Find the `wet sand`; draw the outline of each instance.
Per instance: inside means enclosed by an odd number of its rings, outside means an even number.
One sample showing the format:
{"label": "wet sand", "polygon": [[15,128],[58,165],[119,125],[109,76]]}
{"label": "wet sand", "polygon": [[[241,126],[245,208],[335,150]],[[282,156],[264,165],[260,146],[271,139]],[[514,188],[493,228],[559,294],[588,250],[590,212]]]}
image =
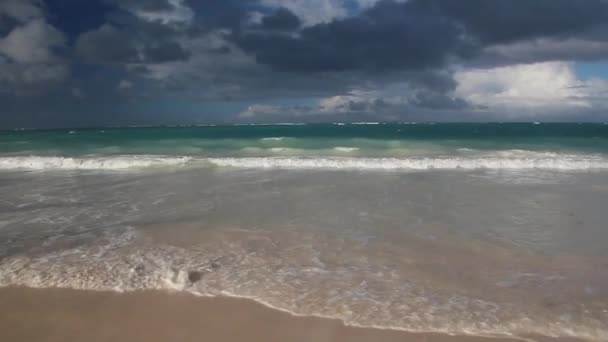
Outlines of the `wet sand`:
{"label": "wet sand", "polygon": [[415,334],[398,331],[349,327],[336,320],[295,316],[268,308],[251,300],[228,298],[201,298],[183,293],[173,293],[150,291],[126,294],[53,289],[0,288],[0,341],[20,342],[24,341],[87,341],[91,342],[106,341],[170,341],[174,342],[199,341],[269,342],[274,341],[313,342],[347,341],[359,342],[368,341],[388,342],[395,341],[443,342],[507,342],[515,339],[451,336],[440,334]]}

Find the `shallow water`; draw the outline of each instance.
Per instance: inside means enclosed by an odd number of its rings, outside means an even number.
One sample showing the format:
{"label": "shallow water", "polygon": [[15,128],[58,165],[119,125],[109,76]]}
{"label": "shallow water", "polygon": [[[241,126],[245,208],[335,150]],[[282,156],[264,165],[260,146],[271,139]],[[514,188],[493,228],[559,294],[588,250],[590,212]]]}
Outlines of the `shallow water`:
{"label": "shallow water", "polygon": [[608,193],[608,124],[448,124],[426,125],[380,124],[366,125],[247,126],[102,129],[0,132],[0,286],[61,287],[95,290],[131,291],[145,289],[170,289],[204,295],[245,296],[291,313],[339,318],[349,324],[457,334],[573,336],[598,341],[608,341],[608,233],[604,217]]}
{"label": "shallow water", "polygon": [[226,295],[248,297],[297,314],[336,317],[350,324],[449,333],[573,336],[599,341],[608,340],[608,233],[603,215],[608,198],[608,172],[552,169],[494,169],[402,171],[346,170],[293,170],[222,167],[142,169],[132,172],[67,170],[25,171],[0,171],[0,286],[17,285],[103,290],[174,289],[206,295]]}

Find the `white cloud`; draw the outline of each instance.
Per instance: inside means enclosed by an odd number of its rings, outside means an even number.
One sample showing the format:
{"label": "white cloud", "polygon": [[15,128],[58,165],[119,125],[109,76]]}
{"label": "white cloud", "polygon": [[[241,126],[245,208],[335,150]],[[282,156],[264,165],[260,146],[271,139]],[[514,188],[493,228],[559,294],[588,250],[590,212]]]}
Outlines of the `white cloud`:
{"label": "white cloud", "polygon": [[274,7],[283,7],[288,9],[298,16],[302,21],[305,26],[314,25],[320,23],[324,23],[332,21],[333,19],[345,17],[348,13],[344,0],[262,0],[261,3],[267,6]]}
{"label": "white cloud", "polygon": [[350,94],[333,96],[320,99],[316,105],[285,105],[263,104],[253,104],[239,114],[239,118],[272,117],[293,118],[297,117],[325,115],[352,114],[371,112],[376,111],[379,99],[355,91]]}
{"label": "white cloud", "polygon": [[127,80],[121,80],[118,84],[116,89],[120,91],[124,91],[132,88],[133,86],[132,82],[131,82]]}
{"label": "white cloud", "polygon": [[63,34],[47,23],[42,19],[35,19],[23,25],[15,28],[4,38],[0,40],[0,53],[8,57],[15,62],[25,64],[38,64],[51,62],[56,59],[52,51],[53,48],[60,47],[65,43],[65,38]]}
{"label": "white cloud", "polygon": [[589,108],[595,106],[589,88],[597,88],[591,82],[579,80],[574,71],[571,63],[561,62],[550,62],[534,64],[509,66],[487,69],[461,70],[454,75],[459,85],[454,93],[473,104],[491,109],[515,109],[544,110],[548,112],[576,108]]}
{"label": "white cloud", "polygon": [[244,118],[252,118],[260,115],[260,114],[264,115],[273,114],[279,114],[287,107],[280,106],[260,104],[252,104],[245,110],[239,114],[239,117]]}
{"label": "white cloud", "polygon": [[[379,0],[262,0],[261,3],[267,6],[274,7],[285,7],[297,15],[303,22],[304,26],[309,26],[321,23],[327,23],[335,19],[343,18],[374,6]],[[398,2],[404,2],[408,0],[395,0]]]}
{"label": "white cloud", "polygon": [[[374,5],[380,1],[381,0],[354,0],[359,8],[360,9],[365,9],[373,7]],[[408,0],[394,0],[397,2],[405,2]]]}
{"label": "white cloud", "polygon": [[2,0],[0,3],[0,15],[5,15],[14,19],[20,22],[26,22],[36,18],[40,18],[44,16],[44,14],[40,7],[37,6],[38,2],[34,0]]}
{"label": "white cloud", "polygon": [[585,99],[595,108],[603,109],[604,110],[608,110],[608,79],[594,78],[583,82],[581,87],[581,91],[585,94]]}
{"label": "white cloud", "polygon": [[252,24],[258,25],[261,24],[265,15],[266,14],[264,14],[260,12],[254,11],[248,13],[247,23]]}
{"label": "white cloud", "polygon": [[435,92],[428,88],[407,82],[390,83],[382,87],[371,85],[365,88],[356,88],[344,94],[320,98],[314,105],[288,105],[256,104],[249,107],[238,116],[242,118],[266,118],[270,117],[289,118],[311,116],[348,116],[352,118],[370,115],[380,119],[388,121],[406,117],[418,115],[418,119],[429,109],[447,112],[454,110],[461,110],[466,107],[465,103],[450,92]]}
{"label": "white cloud", "polygon": [[335,96],[324,98],[319,101],[319,112],[327,112],[338,113],[347,112],[350,104],[367,100],[365,98],[353,95],[341,95],[339,96]]}
{"label": "white cloud", "polygon": [[314,107],[302,105],[283,105],[261,104],[255,104],[251,105],[237,116],[242,119],[265,118],[272,117],[276,119],[289,119],[307,116],[313,114],[322,114],[317,107]]}
{"label": "white cloud", "polygon": [[[585,80],[579,79],[574,71],[572,63],[562,62],[553,62],[527,65],[519,65],[489,69],[475,69],[461,70],[455,73],[457,84],[455,91],[435,92],[406,82],[389,84],[383,87],[355,90],[343,95],[326,97],[319,100],[316,105],[304,106],[282,106],[259,104],[252,106],[240,114],[241,118],[294,117],[329,115],[357,115],[370,113],[379,118],[388,119],[408,117],[419,119],[426,110],[443,112],[447,115],[454,112],[469,114],[471,118],[535,119],[540,117],[565,119],[583,115],[595,115],[603,110],[608,110],[608,80],[599,78]],[[470,109],[467,104],[477,107],[478,111]]]}
{"label": "white cloud", "polygon": [[64,47],[66,40],[63,34],[45,21],[43,8],[40,1],[33,0],[0,0],[0,15],[8,16],[16,20],[17,25],[10,30],[6,36],[0,38],[0,92],[8,92],[16,94],[36,93],[47,84],[65,80],[69,74],[69,69],[65,61],[58,57],[54,50]]}
{"label": "white cloud", "polygon": [[191,8],[184,4],[184,0],[168,0],[169,5],[172,6],[170,10],[151,11],[139,10],[134,11],[135,15],[145,20],[155,22],[160,22],[164,24],[190,24],[195,15],[194,11]]}

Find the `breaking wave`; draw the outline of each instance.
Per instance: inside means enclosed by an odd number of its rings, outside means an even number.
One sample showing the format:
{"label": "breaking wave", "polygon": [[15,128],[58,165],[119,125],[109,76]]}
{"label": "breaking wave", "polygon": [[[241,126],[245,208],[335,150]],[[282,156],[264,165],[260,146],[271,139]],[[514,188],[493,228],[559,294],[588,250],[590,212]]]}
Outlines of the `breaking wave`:
{"label": "breaking wave", "polygon": [[468,170],[484,169],[513,170],[538,169],[551,170],[580,171],[599,169],[608,169],[608,159],[596,157],[560,156],[558,157],[523,158],[485,157],[406,158],[402,159],[394,158],[210,158],[206,160],[215,166],[224,167],[258,169],[290,169],[367,170],[455,170],[459,169]]}
{"label": "breaking wave", "polygon": [[231,157],[211,158],[188,156],[153,156],[149,155],[127,156],[58,157],[32,156],[0,157],[0,170],[123,170],[149,168],[184,167],[222,167],[246,169],[277,169],[332,170],[395,171],[450,170],[476,170],[480,169],[501,170],[527,170],[588,171],[608,169],[608,157],[596,155],[575,155],[518,151],[503,151],[490,154],[463,156],[393,158],[372,158],[324,157]]}
{"label": "breaking wave", "polygon": [[0,170],[122,170],[136,168],[163,167],[169,166],[184,165],[193,159],[189,157],[138,156],[115,156],[74,158],[66,157],[28,156],[26,157],[0,157]]}

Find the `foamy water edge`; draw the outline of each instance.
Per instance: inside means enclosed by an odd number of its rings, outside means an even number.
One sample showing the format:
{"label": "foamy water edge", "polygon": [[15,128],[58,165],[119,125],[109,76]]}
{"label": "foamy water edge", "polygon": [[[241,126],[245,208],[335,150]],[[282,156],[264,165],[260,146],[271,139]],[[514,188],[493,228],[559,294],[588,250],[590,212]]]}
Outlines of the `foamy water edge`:
{"label": "foamy water edge", "polygon": [[476,156],[389,158],[317,157],[234,157],[212,158],[189,156],[150,156],[146,155],[124,156],[67,157],[29,156],[0,157],[0,170],[35,170],[39,171],[70,170],[131,170],[149,168],[210,167],[210,166],[249,169],[356,170],[386,170],[390,171],[427,170],[475,170],[482,169],[505,170],[526,170],[531,169],[573,171],[604,170],[608,169],[608,157],[596,155],[578,155],[516,151],[508,151],[488,155]]}
{"label": "foamy water edge", "polygon": [[[269,308],[299,317],[315,317],[338,320],[348,326],[366,328],[393,330],[415,333],[437,333],[451,335],[463,335],[487,337],[507,337],[530,341],[526,336],[536,335],[554,338],[572,337],[593,341],[605,341],[608,337],[608,332],[588,327],[565,327],[558,322],[550,325],[538,325],[524,317],[519,320],[506,322],[499,327],[491,325],[485,328],[475,327],[472,323],[465,327],[461,322],[454,325],[446,322],[444,327],[404,326],[389,324],[369,324],[358,321],[362,317],[356,317],[352,320],[338,314],[325,314],[317,309],[300,310],[288,308],[273,304],[271,300],[258,296],[221,289],[207,288],[208,292],[203,291],[187,278],[191,266],[183,265],[176,269],[168,255],[179,257],[186,253],[188,262],[198,261],[200,256],[174,247],[166,246],[160,249],[137,249],[136,253],[119,258],[115,256],[123,248],[129,248],[138,236],[138,232],[133,228],[128,228],[121,234],[106,237],[108,244],[91,249],[76,248],[38,257],[17,256],[4,259],[0,263],[0,287],[10,287],[19,286],[38,289],[59,288],[86,291],[128,293],[150,290],[185,292],[199,297],[226,297],[252,300]],[[158,263],[159,268],[147,270],[145,278],[137,274],[137,263],[151,260]],[[66,258],[75,257],[93,261],[88,265],[75,267],[65,262]],[[225,272],[236,271],[231,269]],[[202,265],[198,263],[199,270]]]}

